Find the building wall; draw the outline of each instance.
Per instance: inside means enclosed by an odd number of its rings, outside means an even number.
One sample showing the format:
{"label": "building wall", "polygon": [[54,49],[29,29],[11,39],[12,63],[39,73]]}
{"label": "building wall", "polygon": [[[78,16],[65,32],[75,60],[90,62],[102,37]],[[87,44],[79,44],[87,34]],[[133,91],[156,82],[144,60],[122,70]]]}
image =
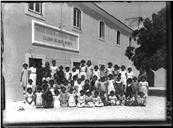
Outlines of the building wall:
{"label": "building wall", "polygon": [[[45,61],[49,61],[49,62],[53,59],[57,60],[57,65],[64,65],[70,64],[74,61],[79,61],[82,59],[88,60],[89,59],[95,64],[107,64],[110,60],[114,64],[122,65],[123,64],[127,66],[131,65],[131,62],[125,56],[125,50],[128,44],[128,36],[130,35],[124,34],[124,30],[120,30],[121,34],[120,39],[120,46],[116,45],[116,34],[115,30],[119,28],[113,25],[108,21],[107,21],[100,15],[95,15],[95,12],[83,7],[84,6],[77,5],[82,11],[82,31],[77,31],[73,28],[72,24],[73,14],[72,10],[74,5],[62,4],[62,21],[64,25],[63,29],[77,33],[79,33],[79,52],[74,52],[63,50],[44,47],[40,46],[36,46],[32,45],[32,32],[31,27],[32,23],[32,19],[48,24],[58,27],[60,24],[61,18],[60,3],[45,3],[45,15],[44,19],[39,19],[25,14],[26,3],[3,3],[3,12],[4,34],[4,56],[3,54],[4,62],[4,67],[3,72],[5,77],[6,85],[5,84],[7,102],[10,100],[14,101],[23,99],[22,90],[19,84],[20,74],[22,67],[22,63],[26,61],[27,63],[29,57],[33,56],[34,57],[43,58],[43,66]],[[106,28],[105,37],[105,41],[99,40],[98,37],[98,20],[105,20]],[[137,75],[137,72],[134,68],[134,70]]]}

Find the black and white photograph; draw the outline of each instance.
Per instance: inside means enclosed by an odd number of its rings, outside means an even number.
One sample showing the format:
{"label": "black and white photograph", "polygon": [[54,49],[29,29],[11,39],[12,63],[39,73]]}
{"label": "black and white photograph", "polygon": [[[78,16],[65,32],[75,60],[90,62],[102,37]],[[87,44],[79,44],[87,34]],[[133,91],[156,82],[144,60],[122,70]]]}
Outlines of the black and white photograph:
{"label": "black and white photograph", "polygon": [[83,125],[88,126],[104,126],[113,125],[117,126],[144,125],[158,125],[171,126],[172,113],[172,84],[170,80],[172,71],[172,51],[170,32],[171,34],[170,2],[160,1],[156,2],[152,1],[141,2],[133,1],[99,1],[101,2],[93,1],[78,2],[68,1],[27,1],[9,2],[5,1],[1,3],[1,108],[2,126],[6,127],[15,126],[44,126],[48,125],[57,126]]}

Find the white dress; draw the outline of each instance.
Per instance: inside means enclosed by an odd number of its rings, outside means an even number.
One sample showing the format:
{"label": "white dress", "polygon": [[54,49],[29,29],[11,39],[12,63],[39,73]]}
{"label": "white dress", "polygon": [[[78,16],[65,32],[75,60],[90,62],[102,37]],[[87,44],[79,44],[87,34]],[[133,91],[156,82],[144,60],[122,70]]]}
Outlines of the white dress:
{"label": "white dress", "polygon": [[79,96],[78,98],[78,102],[77,106],[80,107],[84,107],[85,105],[85,96],[83,95],[84,96]]}
{"label": "white dress", "polygon": [[81,78],[82,75],[84,75],[86,79],[86,66],[83,66],[82,68],[81,66],[80,75],[79,77]]}
{"label": "white dress", "polygon": [[73,80],[73,76],[78,75],[78,74],[77,70],[76,72],[72,72],[72,78]]}
{"label": "white dress", "polygon": [[23,72],[22,79],[21,83],[23,87],[27,87],[28,79],[28,69],[24,69],[23,67],[22,74]]}
{"label": "white dress", "polygon": [[30,72],[30,75],[29,79],[32,79],[33,83],[33,85],[36,85],[36,68],[32,67],[29,68]]}
{"label": "white dress", "polygon": [[113,91],[115,92],[114,84],[114,80],[108,80],[108,96],[112,90]]}
{"label": "white dress", "polygon": [[107,68],[107,75],[113,74],[113,68]]}
{"label": "white dress", "polygon": [[68,102],[70,107],[72,107],[76,106],[75,98],[75,94],[69,94],[69,98]]}
{"label": "white dress", "polygon": [[58,67],[56,66],[50,66],[51,73],[51,77],[54,78],[54,74],[56,73]]}
{"label": "white dress", "polygon": [[88,79],[90,80],[93,74],[93,66],[91,64],[88,68],[88,66],[86,67],[87,69],[87,74],[86,72],[87,78]]}
{"label": "white dress", "polygon": [[94,69],[93,73],[93,77],[95,74],[99,80],[100,78],[100,71],[99,70],[95,71]]}
{"label": "white dress", "polygon": [[70,71],[68,72],[65,71],[64,73],[65,75],[65,79],[69,81],[70,80],[70,76],[71,72]]}
{"label": "white dress", "polygon": [[133,79],[134,75],[132,71],[131,72],[127,72],[127,80],[129,78]]}
{"label": "white dress", "polygon": [[[24,108],[34,108],[35,104],[33,98],[33,93],[29,94],[30,93],[26,93],[26,100],[27,100],[24,105]],[[30,102],[32,103],[27,103]]]}
{"label": "white dress", "polygon": [[114,96],[109,96],[109,98],[111,105],[113,105],[117,104],[117,98],[114,94]]}
{"label": "white dress", "polygon": [[82,83],[80,84],[76,83],[78,84],[75,84],[75,87],[77,87],[77,93],[80,94],[80,92],[83,88]]}
{"label": "white dress", "polygon": [[56,96],[54,94],[53,98],[54,96],[54,108],[59,108],[60,106],[60,100],[59,99],[60,95]]}
{"label": "white dress", "polygon": [[125,85],[126,87],[126,80],[127,82],[126,75],[126,71],[125,70],[123,71],[118,72],[121,73],[121,80],[124,86]]}
{"label": "white dress", "polygon": [[35,93],[36,97],[36,107],[42,107],[43,103],[42,98],[42,92],[37,92]]}

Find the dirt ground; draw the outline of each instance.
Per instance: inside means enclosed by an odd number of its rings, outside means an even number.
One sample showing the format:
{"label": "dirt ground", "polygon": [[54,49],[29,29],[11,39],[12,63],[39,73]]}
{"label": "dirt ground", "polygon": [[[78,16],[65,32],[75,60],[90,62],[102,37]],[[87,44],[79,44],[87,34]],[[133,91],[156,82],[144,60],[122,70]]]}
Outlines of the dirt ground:
{"label": "dirt ground", "polygon": [[8,105],[5,111],[3,111],[3,123],[20,123],[33,122],[31,123],[38,122],[58,122],[85,121],[102,121],[109,120],[113,121],[132,120],[137,120],[141,121],[148,120],[165,120],[166,118],[166,111],[165,107],[166,103],[166,97],[150,96],[148,98],[147,106],[145,107],[135,106],[137,107],[127,106],[113,106],[89,108],[75,108],[77,107],[71,108],[62,108],[54,109],[56,108],[48,109],[25,109],[25,111],[18,111],[18,107],[21,105],[21,101],[19,104],[19,102],[8,104]]}

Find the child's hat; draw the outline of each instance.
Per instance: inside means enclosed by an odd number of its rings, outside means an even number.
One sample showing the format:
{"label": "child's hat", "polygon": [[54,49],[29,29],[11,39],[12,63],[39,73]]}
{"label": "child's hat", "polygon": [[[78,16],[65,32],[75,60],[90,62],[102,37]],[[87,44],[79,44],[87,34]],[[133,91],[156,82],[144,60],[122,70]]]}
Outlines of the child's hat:
{"label": "child's hat", "polygon": [[21,65],[25,66],[24,65],[28,66],[29,65],[25,62]]}

